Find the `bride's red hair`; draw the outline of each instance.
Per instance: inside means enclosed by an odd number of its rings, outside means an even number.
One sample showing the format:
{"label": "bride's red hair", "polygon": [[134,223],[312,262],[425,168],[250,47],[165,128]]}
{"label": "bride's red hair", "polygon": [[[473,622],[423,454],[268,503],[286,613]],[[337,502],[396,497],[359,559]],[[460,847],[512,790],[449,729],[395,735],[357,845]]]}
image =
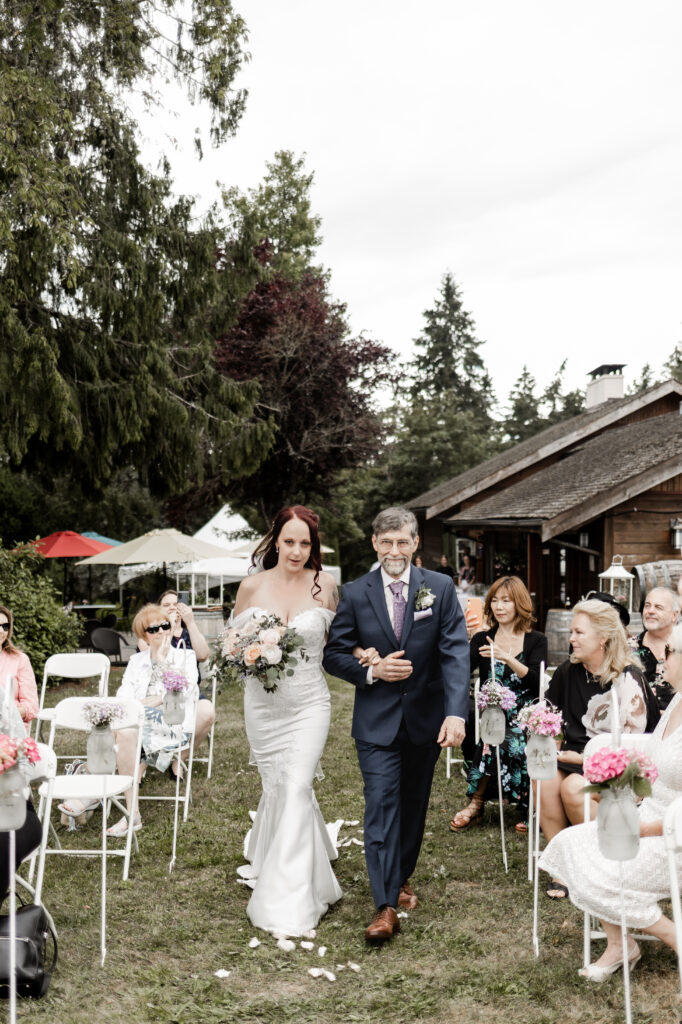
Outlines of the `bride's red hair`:
{"label": "bride's red hair", "polygon": [[318,580],[320,571],[322,570],[321,547],[319,532],[319,516],[310,508],[300,505],[283,507],[274,518],[270,528],[252,555],[252,567],[260,566],[264,569],[271,569],[277,564],[278,558],[276,544],[284,525],[292,519],[298,519],[306,524],[310,533],[311,549],[309,557],[304,567],[314,569],[313,597],[316,597],[321,590]]}

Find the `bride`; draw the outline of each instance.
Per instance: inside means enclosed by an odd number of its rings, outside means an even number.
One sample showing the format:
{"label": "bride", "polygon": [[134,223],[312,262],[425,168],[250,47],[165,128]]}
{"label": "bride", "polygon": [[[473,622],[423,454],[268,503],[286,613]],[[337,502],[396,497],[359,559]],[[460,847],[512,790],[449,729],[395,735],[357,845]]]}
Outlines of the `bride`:
{"label": "bride", "polygon": [[238,630],[260,613],[273,614],[301,635],[307,660],[301,657],[292,676],[282,675],[274,692],[267,692],[255,676],[247,676],[244,698],[246,732],[260,773],[263,790],[245,854],[251,866],[239,870],[254,890],[246,910],[252,925],[280,935],[299,936],[314,928],[330,905],[343,895],[329,862],[337,856],[311,786],[329,731],[331,706],[328,688],[321,667],[322,651],[338,600],[336,586],[331,575],[322,571],[317,514],[300,505],[281,509],[253,556],[253,562],[264,570],[242,580],[237,594],[232,627]]}

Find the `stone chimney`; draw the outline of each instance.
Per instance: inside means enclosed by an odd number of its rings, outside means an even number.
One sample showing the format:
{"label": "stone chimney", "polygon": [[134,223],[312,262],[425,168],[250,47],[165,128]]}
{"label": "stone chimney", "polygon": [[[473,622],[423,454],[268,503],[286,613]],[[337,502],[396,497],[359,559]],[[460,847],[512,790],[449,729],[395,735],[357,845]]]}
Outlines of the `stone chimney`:
{"label": "stone chimney", "polygon": [[603,364],[589,372],[590,380],[587,386],[585,408],[589,410],[609,400],[624,398],[624,379],[622,371],[626,364]]}

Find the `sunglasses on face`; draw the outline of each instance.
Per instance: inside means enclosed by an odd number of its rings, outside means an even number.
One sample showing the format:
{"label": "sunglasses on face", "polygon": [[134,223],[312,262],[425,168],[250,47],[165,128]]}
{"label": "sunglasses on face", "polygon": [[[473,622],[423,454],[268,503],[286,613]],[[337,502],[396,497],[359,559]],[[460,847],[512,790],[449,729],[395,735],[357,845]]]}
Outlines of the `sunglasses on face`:
{"label": "sunglasses on face", "polygon": [[666,660],[667,660],[671,653],[681,653],[666,643],[664,649],[664,656]]}
{"label": "sunglasses on face", "polygon": [[164,623],[147,627],[145,630],[146,633],[151,634],[157,634],[161,630],[165,632],[171,629],[171,625],[168,621]]}
{"label": "sunglasses on face", "polygon": [[9,632],[10,627],[8,623],[0,623],[0,631]]}

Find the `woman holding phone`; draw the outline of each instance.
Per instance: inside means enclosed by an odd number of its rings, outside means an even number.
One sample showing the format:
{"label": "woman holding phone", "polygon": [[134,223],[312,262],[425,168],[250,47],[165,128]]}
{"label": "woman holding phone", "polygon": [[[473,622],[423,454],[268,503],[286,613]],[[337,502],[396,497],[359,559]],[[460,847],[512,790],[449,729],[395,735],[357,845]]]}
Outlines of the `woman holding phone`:
{"label": "woman holding phone", "polygon": [[[476,633],[470,640],[470,662],[472,675],[478,669],[481,687],[491,680],[491,657],[495,662],[495,680],[514,691],[517,698],[515,707],[506,713],[507,727],[505,739],[500,748],[502,798],[516,804],[526,819],[529,786],[525,763],[525,743],[522,730],[514,723],[519,710],[538,696],[540,664],[547,661],[548,644],[544,634],[532,629],[533,615],[532,600],[526,587],[517,576],[505,576],[494,582],[485,598],[484,617],[493,626]],[[497,789],[495,752],[480,741],[474,748],[467,775],[467,795],[471,802],[455,814],[450,823],[451,831],[457,832],[482,819],[485,800],[492,788]],[[517,826],[517,830],[526,832],[527,828],[523,819]],[[466,731],[471,730],[471,718]]]}

